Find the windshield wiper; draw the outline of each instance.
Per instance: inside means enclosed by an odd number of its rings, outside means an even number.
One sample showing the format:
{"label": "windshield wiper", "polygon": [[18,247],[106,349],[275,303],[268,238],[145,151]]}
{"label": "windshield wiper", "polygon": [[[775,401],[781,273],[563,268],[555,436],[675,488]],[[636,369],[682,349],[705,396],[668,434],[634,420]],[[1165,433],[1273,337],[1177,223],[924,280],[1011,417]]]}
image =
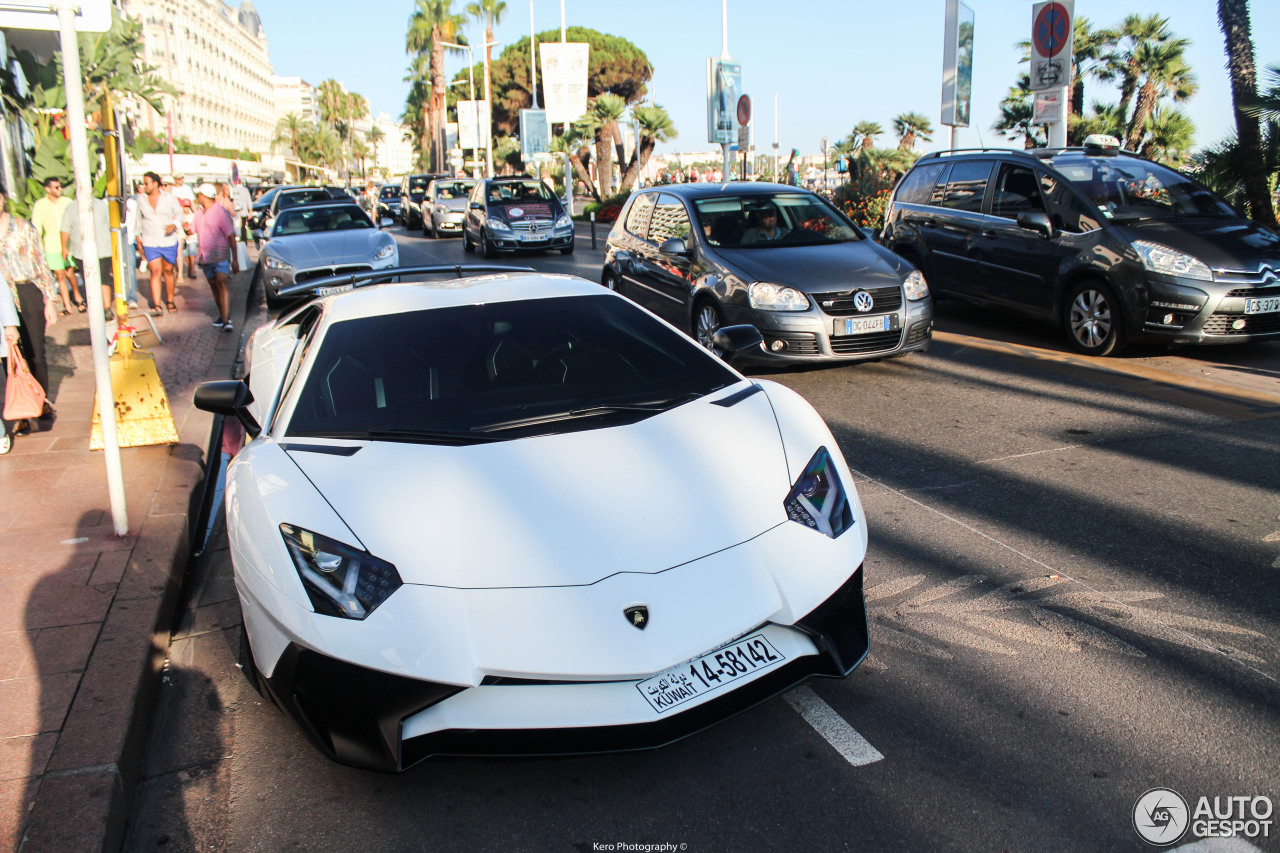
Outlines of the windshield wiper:
{"label": "windshield wiper", "polygon": [[539,425],[581,418],[623,413],[635,413],[652,414],[666,411],[703,396],[702,392],[688,392],[683,394],[661,400],[627,404],[605,404],[580,408],[566,411],[494,423],[484,428],[482,432],[490,432],[522,427]]}

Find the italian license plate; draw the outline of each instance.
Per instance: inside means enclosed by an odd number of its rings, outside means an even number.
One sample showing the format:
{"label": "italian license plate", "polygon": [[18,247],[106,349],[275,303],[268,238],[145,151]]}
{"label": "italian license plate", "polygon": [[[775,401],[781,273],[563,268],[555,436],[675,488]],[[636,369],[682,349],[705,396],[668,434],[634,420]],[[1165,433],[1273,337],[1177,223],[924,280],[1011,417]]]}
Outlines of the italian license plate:
{"label": "italian license plate", "polygon": [[324,296],[351,291],[355,287],[351,284],[340,285],[317,288],[316,293],[319,296]]}
{"label": "italian license plate", "polygon": [[892,330],[897,315],[882,315],[884,316],[860,317],[854,317],[838,319],[834,322],[834,335],[840,336],[864,334]]}
{"label": "italian license plate", "polygon": [[1264,298],[1254,298],[1246,299],[1244,313],[1251,314],[1271,313],[1280,311],[1280,297],[1268,297]]}
{"label": "italian license plate", "polygon": [[637,689],[654,710],[660,714],[724,687],[754,673],[771,668],[785,661],[785,657],[761,633],[737,641],[637,684]]}

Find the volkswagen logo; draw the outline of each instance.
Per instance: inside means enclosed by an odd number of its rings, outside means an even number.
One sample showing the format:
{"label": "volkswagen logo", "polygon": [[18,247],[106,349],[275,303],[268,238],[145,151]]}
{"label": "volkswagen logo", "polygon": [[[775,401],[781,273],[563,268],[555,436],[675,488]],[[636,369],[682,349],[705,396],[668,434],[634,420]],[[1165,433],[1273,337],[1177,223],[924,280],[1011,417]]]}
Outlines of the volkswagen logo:
{"label": "volkswagen logo", "polygon": [[873,299],[869,293],[864,290],[859,290],[854,295],[854,305],[857,311],[864,313],[870,312],[874,304]]}
{"label": "volkswagen logo", "polygon": [[647,606],[643,605],[637,605],[625,608],[623,612],[625,617],[630,625],[635,628],[643,631],[647,626],[649,622],[649,612]]}

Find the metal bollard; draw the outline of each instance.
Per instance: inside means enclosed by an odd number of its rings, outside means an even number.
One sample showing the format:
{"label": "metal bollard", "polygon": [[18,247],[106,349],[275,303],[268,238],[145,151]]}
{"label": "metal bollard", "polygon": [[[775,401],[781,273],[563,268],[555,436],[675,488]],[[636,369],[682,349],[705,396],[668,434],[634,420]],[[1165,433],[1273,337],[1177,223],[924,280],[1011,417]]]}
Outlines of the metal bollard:
{"label": "metal bollard", "polygon": [[596,235],[596,215],[594,211],[589,214],[590,220],[591,242],[591,247],[593,250],[597,248]]}

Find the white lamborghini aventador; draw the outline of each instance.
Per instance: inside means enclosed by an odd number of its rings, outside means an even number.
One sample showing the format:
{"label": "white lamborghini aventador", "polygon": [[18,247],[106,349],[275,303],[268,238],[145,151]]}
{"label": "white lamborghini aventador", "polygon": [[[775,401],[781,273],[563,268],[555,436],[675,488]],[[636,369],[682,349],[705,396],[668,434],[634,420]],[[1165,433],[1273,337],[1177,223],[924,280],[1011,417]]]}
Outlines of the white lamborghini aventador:
{"label": "white lamborghini aventador", "polygon": [[[848,468],[826,424],[806,401],[781,384],[745,378],[708,350],[627,299],[576,277],[509,272],[450,279],[361,286],[362,278],[314,283],[317,297],[255,332],[249,344],[247,380],[206,383],[196,393],[197,406],[243,420],[250,439],[228,467],[225,508],[236,584],[244,618],[245,671],[332,759],[357,766],[396,772],[430,756],[564,754],[656,747],[710,725],[815,675],[847,676],[868,651],[861,568],[867,545],[866,522]],[[728,327],[715,340],[723,355],[760,344],[753,327]],[[402,268],[405,278],[440,270]]]}

